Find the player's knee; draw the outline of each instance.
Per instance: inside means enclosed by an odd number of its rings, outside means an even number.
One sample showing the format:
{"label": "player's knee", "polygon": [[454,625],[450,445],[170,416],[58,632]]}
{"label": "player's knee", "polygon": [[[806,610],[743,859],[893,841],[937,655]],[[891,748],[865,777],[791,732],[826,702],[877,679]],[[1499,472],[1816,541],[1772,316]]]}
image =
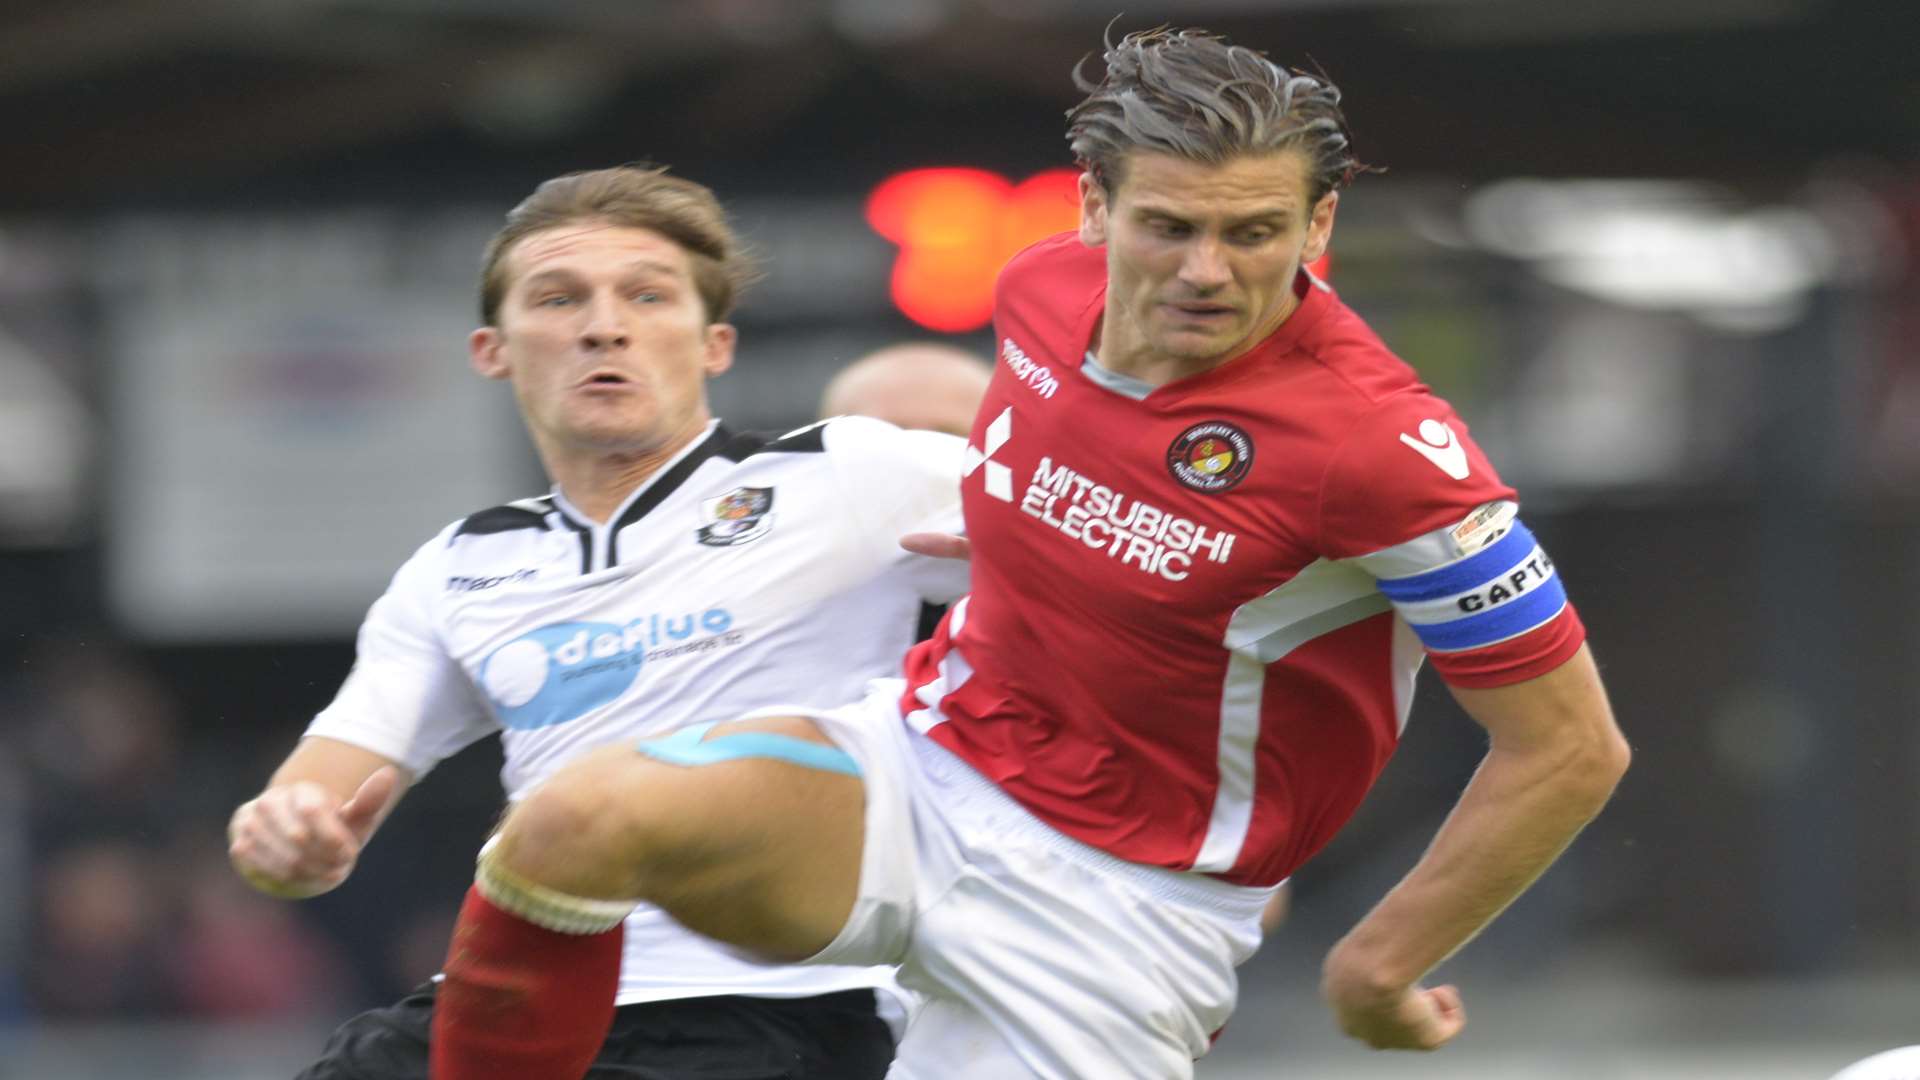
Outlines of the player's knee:
{"label": "player's knee", "polygon": [[647,871],[664,853],[671,839],[663,825],[670,819],[654,805],[659,796],[636,775],[649,769],[644,760],[612,747],[589,755],[540,784],[515,807],[501,827],[500,855],[512,869],[533,881],[569,894],[614,899],[645,898]]}

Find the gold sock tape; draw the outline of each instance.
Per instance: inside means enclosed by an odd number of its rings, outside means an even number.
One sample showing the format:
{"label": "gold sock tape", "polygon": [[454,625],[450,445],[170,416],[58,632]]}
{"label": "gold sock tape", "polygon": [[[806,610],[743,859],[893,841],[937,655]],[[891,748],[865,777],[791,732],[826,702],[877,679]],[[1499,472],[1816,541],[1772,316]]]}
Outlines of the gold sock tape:
{"label": "gold sock tape", "polygon": [[559,933],[584,936],[601,933],[620,925],[638,904],[638,900],[606,900],[571,895],[526,879],[503,865],[495,853],[497,835],[484,844],[478,856],[475,883],[480,894],[497,907],[533,924]]}

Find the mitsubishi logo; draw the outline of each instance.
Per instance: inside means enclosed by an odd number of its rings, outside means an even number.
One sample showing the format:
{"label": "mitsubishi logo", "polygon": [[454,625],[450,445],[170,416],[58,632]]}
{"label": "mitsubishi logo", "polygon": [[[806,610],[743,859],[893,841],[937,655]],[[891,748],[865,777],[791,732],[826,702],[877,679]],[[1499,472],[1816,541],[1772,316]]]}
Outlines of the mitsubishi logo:
{"label": "mitsubishi logo", "polygon": [[993,456],[1010,438],[1012,409],[1009,405],[986,428],[984,436],[985,452],[969,443],[966,448],[963,478],[971,475],[984,463],[985,469],[983,480],[985,491],[992,496],[1006,502],[1012,502],[1012,473],[1008,467],[991,460]]}

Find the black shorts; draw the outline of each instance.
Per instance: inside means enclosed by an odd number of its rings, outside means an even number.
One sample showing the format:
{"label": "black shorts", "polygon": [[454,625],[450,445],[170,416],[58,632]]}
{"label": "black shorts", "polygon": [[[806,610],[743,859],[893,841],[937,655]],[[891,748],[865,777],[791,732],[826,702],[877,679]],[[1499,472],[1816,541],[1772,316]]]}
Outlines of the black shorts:
{"label": "black shorts", "polygon": [[[585,1080],[882,1080],[894,1055],[891,1028],[877,1015],[875,991],[862,989],[791,999],[715,996],[628,1005],[617,1009],[611,1031]],[[329,1037],[320,1060],[299,1074],[297,1080],[428,1080],[428,1041],[437,985],[428,982],[393,1006],[362,1013],[347,1021]]]}

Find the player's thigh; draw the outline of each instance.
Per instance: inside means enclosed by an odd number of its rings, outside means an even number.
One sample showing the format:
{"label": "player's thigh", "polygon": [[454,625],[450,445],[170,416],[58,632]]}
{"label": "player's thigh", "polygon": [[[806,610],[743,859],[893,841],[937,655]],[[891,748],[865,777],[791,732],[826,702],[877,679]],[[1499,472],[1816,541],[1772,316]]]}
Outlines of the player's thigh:
{"label": "player's thigh", "polygon": [[[819,952],[840,932],[858,896],[863,845],[865,794],[859,773],[835,771],[779,756],[752,756],[702,765],[671,765],[670,783],[679,796],[666,805],[690,808],[672,817],[679,857],[662,861],[645,894],[689,928],[777,959],[800,960]],[[738,741],[761,748],[769,735],[789,745],[812,745],[844,758],[812,721],[795,717],[770,717],[716,725],[703,741],[719,747]]]}
{"label": "player's thigh", "polygon": [[[821,949],[840,931],[858,893],[865,799],[860,777],[773,756],[751,756],[702,764],[677,764],[651,757],[628,744],[600,748],[562,769],[534,790],[507,819],[501,853],[511,867],[550,887],[579,895],[651,900],[697,932],[777,958],[800,959]],[[703,741],[722,746],[735,735],[774,736],[799,744],[832,747],[811,720],[777,716],[715,726]]]}

